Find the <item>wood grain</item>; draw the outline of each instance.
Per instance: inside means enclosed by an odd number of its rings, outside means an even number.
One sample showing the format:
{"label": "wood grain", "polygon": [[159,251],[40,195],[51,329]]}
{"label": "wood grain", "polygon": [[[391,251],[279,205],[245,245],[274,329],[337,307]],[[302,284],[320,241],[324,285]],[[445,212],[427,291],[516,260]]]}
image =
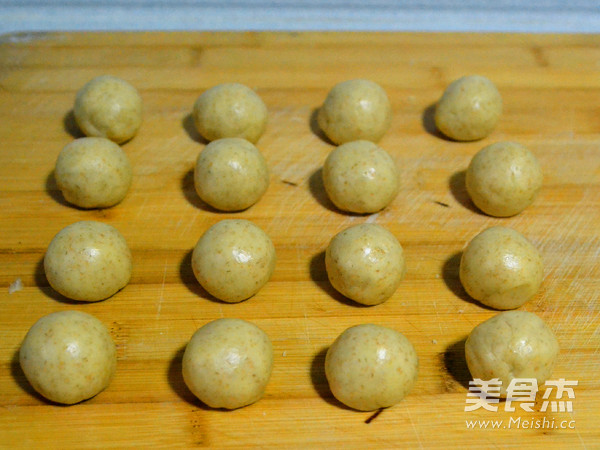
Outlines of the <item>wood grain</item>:
{"label": "wood grain", "polygon": [[[21,39],[0,38],[0,285],[0,447],[55,447],[309,447],[452,447],[456,446],[591,447],[600,445],[599,319],[600,125],[600,35],[557,35],[338,33],[56,33]],[[539,396],[535,412],[464,412],[469,376],[464,360],[464,339],[475,325],[497,313],[468,298],[458,280],[459,255],[466,242],[483,228],[500,224],[518,229],[542,251],[546,276],[539,294],[521,309],[540,314],[557,334],[562,350],[553,377],[579,381],[572,413],[541,413]],[[319,170],[332,147],[315,126],[314,113],[334,83],[361,76],[379,82],[387,91],[394,109],[392,127],[379,144],[396,159],[402,175],[402,191],[390,207],[369,217],[338,213],[324,194]],[[108,210],[86,211],[68,206],[57,189],[51,172],[59,150],[79,134],[71,113],[75,91],[92,77],[107,73],[127,79],[139,89],[144,101],[144,122],[137,136],[123,146],[135,169],[131,191],[121,204]],[[272,169],[270,189],[258,204],[239,214],[218,213],[203,205],[194,192],[191,169],[204,143],[194,130],[189,116],[194,99],[205,89],[225,81],[237,81],[255,88],[269,108],[269,126],[258,144]],[[118,347],[118,373],[108,389],[89,401],[69,407],[53,406],[32,391],[18,365],[18,349],[27,330],[42,315],[67,308],[90,312],[108,325]],[[187,341],[199,326],[218,317],[238,317],[253,321],[270,335],[275,349],[275,368],[264,398],[254,405],[230,412],[210,410],[192,397],[181,378],[181,355]],[[370,414],[348,410],[331,397],[323,371],[324,351],[347,326],[369,322],[390,326],[404,333],[415,345],[420,359],[420,376],[414,391],[400,404],[385,410],[367,425]],[[48,286],[41,263],[47,244],[62,227],[84,218],[114,224],[125,236],[134,254],[133,281],[114,297],[100,303],[80,304],[63,299]],[[216,221],[233,217],[251,219],[273,238],[279,259],[272,279],[252,300],[232,305],[213,300],[199,287],[190,268],[190,252],[200,235]],[[350,224],[377,222],[392,230],[405,249],[409,273],[392,299],[376,307],[360,307],[336,293],[327,281],[322,254],[332,236]],[[483,146],[501,140],[515,140],[529,147],[540,159],[546,180],[536,203],[515,218],[497,219],[480,214],[469,200],[464,187],[464,172],[473,154]],[[481,142],[457,143],[441,138],[432,125],[433,106],[447,84],[459,76],[476,73],[488,76],[499,86],[505,110],[496,132]],[[518,417],[575,420],[575,429],[466,429],[466,419],[505,420]],[[20,277],[25,289],[8,295],[8,286]]]}

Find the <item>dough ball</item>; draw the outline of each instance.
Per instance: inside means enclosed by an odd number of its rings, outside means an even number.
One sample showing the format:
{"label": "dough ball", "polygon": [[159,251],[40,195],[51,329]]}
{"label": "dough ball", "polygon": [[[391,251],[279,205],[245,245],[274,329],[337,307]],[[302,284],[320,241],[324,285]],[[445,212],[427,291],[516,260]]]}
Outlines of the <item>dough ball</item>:
{"label": "dough ball", "polygon": [[318,112],[317,119],[319,126],[332,142],[339,145],[350,141],[363,140],[378,142],[390,127],[392,114],[390,102],[384,90],[377,83],[367,80],[358,79],[341,82],[334,86],[328,94],[324,103]]}
{"label": "dough ball", "polygon": [[241,138],[222,138],[209,143],[198,156],[194,176],[195,188],[200,198],[208,204],[217,209],[225,211],[237,211],[245,209],[256,203],[267,190],[269,183],[269,172],[265,159],[258,149],[250,142]]}
{"label": "dough ball", "polygon": [[497,125],[502,112],[502,99],[495,85],[488,79],[482,76],[474,75],[460,78],[449,85],[436,106],[434,118],[436,125],[440,132],[452,139],[459,141],[469,141],[481,139],[489,135]]}
{"label": "dough ball", "polygon": [[474,328],[467,339],[465,345],[466,361],[473,379],[490,380],[496,378],[502,380],[501,396],[506,396],[506,390],[512,379],[531,378],[537,379],[539,385],[543,384],[550,376],[559,352],[558,342],[554,334],[544,321],[533,313],[522,311],[505,311],[485,321]]}
{"label": "dough ball", "polygon": [[517,308],[534,296],[539,289],[543,278],[543,264],[541,256],[537,249],[522,235],[511,228],[496,226],[481,232],[470,241],[464,251],[461,258],[459,274],[462,284],[469,295],[483,304],[493,308],[505,310]]}
{"label": "dough ball", "polygon": [[193,117],[198,132],[206,139],[210,141],[223,138],[234,137],[243,138],[255,144],[265,131],[267,120],[267,107],[259,96],[251,89],[244,85],[237,83],[227,83],[218,85],[202,93],[194,104],[193,111]]}
{"label": "dough ball", "polygon": [[105,299],[113,295],[128,284],[132,271],[132,260],[131,253],[124,238],[118,230],[110,225],[93,221],[81,221],[70,225],[61,230],[52,240],[47,250],[44,260],[44,269],[49,283],[56,291],[68,298],[75,300],[91,302]]}
{"label": "dough ball", "polygon": [[203,288],[210,294],[218,299],[230,303],[240,302],[256,294],[269,280],[275,268],[276,257],[274,245],[268,235],[260,228],[248,220],[236,219],[228,219],[219,222],[209,228],[199,240],[194,249],[192,257],[192,265],[195,276]]}
{"label": "dough ball", "polygon": [[132,170],[128,157],[118,145],[106,138],[88,137],[76,140],[66,145],[60,153],[55,166],[55,178],[58,186],[67,201],[82,208],[106,208],[117,204],[123,200],[129,189],[132,179]]}
{"label": "dough ball", "polygon": [[47,315],[38,320],[29,330],[20,349],[20,365],[28,381],[36,391],[49,400],[65,404],[74,404],[95,396],[109,385],[115,373],[117,360],[115,345],[108,330],[101,321],[89,314],[77,311],[62,311]]}
{"label": "dough ball", "polygon": [[273,363],[273,353],[271,341],[264,331],[252,323],[243,320],[226,318],[215,320],[205,325],[196,331],[187,346],[183,357],[182,370],[185,383],[195,396],[210,407],[233,409],[248,405],[260,399],[263,395],[271,374]]}
{"label": "dough ball", "polygon": [[323,168],[323,180],[325,189],[330,199],[339,209],[355,213],[374,213],[388,206],[397,195],[399,187],[399,180],[397,168],[391,156],[385,151],[370,141],[361,140],[346,143],[336,148],[328,155]]}
{"label": "dough ball", "polygon": [[396,290],[404,277],[406,270],[403,249],[394,235],[384,228],[376,224],[361,224],[347,228],[336,235],[331,241],[326,251],[325,260],[328,277],[334,288],[345,296],[359,303],[366,305],[375,305],[386,301]]}
{"label": "dough ball", "polygon": [[80,89],[77,93],[74,108],[74,115],[77,123],[81,130],[86,136],[105,137],[117,143],[122,143],[134,137],[141,126],[142,118],[142,100],[137,90],[130,83],[115,77],[106,75],[94,78]]}
{"label": "dough ball", "polygon": [[500,142],[485,147],[474,156],[466,172],[466,188],[475,205],[484,212],[492,216],[503,217],[515,215],[522,211],[533,202],[542,185],[543,176],[539,162],[533,154],[526,148],[519,144],[511,142]]}
{"label": "dough ball", "polygon": [[325,362],[325,372],[332,393],[339,401],[352,408],[363,411],[368,411],[391,406],[401,401],[409,392],[415,384],[418,374],[418,357],[412,344],[404,335],[390,328],[372,324],[362,324],[346,329],[327,351]]}

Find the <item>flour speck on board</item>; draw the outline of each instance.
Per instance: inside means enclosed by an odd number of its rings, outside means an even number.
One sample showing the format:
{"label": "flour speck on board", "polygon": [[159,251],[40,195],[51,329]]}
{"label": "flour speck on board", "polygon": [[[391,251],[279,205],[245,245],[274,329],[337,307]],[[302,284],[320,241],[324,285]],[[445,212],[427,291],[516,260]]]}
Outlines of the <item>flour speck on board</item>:
{"label": "flour speck on board", "polygon": [[13,283],[11,283],[8,289],[8,293],[11,294],[12,294],[23,289],[23,284],[21,278],[17,278]]}

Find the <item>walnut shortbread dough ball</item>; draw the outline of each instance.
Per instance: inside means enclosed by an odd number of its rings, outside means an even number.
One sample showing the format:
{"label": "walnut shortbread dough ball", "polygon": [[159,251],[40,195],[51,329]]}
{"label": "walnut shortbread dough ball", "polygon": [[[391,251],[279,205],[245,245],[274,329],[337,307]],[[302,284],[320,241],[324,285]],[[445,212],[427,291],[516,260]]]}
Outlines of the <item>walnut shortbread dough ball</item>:
{"label": "walnut shortbread dough ball", "polygon": [[317,120],[320,128],[332,142],[339,145],[350,141],[363,140],[378,142],[390,127],[392,115],[390,102],[385,91],[376,83],[369,80],[358,79],[341,82],[334,86],[328,94],[324,103],[318,111]]}
{"label": "walnut shortbread dough ball", "polygon": [[248,220],[236,219],[227,219],[219,222],[209,228],[201,237],[195,247],[192,256],[192,265],[195,276],[201,285],[208,293],[221,300],[229,303],[240,302],[256,294],[269,280],[274,270],[276,259],[275,248],[269,236],[260,228]]}
{"label": "walnut shortbread dough ball", "polygon": [[44,260],[44,268],[49,284],[61,294],[70,299],[89,302],[103,300],[113,295],[127,285],[131,277],[132,271],[132,258],[131,253],[123,236],[117,229],[110,225],[93,221],[80,221],[63,228],[52,240],[48,247]]}
{"label": "walnut shortbread dough ball", "polygon": [[216,209],[227,211],[237,211],[245,209],[256,203],[267,190],[269,183],[269,173],[265,158],[255,146],[247,140],[239,138],[222,138],[209,143],[198,156],[194,176],[194,182],[197,193],[202,200]]}
{"label": "walnut shortbread dough ball", "polygon": [[406,269],[403,250],[399,242],[393,234],[378,224],[361,224],[347,228],[336,235],[331,241],[326,250],[325,260],[328,277],[333,287],[343,295],[359,303],[366,305],[375,305],[386,301],[396,290],[404,277]]}
{"label": "walnut shortbread dough ball", "polygon": [[243,138],[253,143],[257,142],[264,132],[267,124],[267,108],[263,101],[256,92],[244,85],[237,83],[226,83],[215,86],[201,94],[194,104],[193,111],[193,116],[196,128],[203,137],[210,141],[223,138],[232,137]]}
{"label": "walnut shortbread dough ball", "polygon": [[543,177],[540,165],[535,156],[526,148],[518,143],[510,142],[500,142],[485,147],[474,156],[466,172],[466,188],[475,205],[488,215],[499,217],[505,217],[517,214],[522,211],[533,202],[542,185]]}
{"label": "walnut shortbread dough ball", "polygon": [[92,315],[77,311],[62,311],[49,314],[39,319],[29,330],[21,346],[19,356],[21,367],[27,379],[36,391],[51,401],[66,404],[74,404],[92,397],[108,387],[115,373],[117,360],[115,345],[106,326]]}
{"label": "walnut shortbread dough ball", "polygon": [[559,352],[559,344],[553,332],[542,319],[533,313],[522,311],[505,311],[485,321],[474,328],[467,339],[465,345],[465,351],[466,361],[473,379],[490,380],[497,378],[502,382],[500,391],[502,396],[506,396],[506,391],[512,379],[536,379],[539,385],[543,384],[550,376]]}
{"label": "walnut shortbread dough ball", "polygon": [[502,99],[495,85],[487,78],[477,75],[463,77],[451,83],[447,88],[436,106],[434,117],[435,123],[440,132],[452,139],[459,141],[469,141],[481,139],[489,135],[497,125],[502,112]]}
{"label": "walnut shortbread dough ball", "polygon": [[55,166],[55,178],[58,186],[67,201],[82,208],[106,208],[117,204],[123,200],[129,189],[132,179],[132,169],[128,157],[117,144],[105,138],[91,137],[78,139],[66,145],[60,153]]}
{"label": "walnut shortbread dough ball", "polygon": [[252,323],[239,319],[217,319],[205,325],[196,331],[185,349],[182,365],[184,381],[193,394],[209,407],[233,409],[248,405],[260,399],[263,395],[271,374],[273,363],[273,353],[271,341],[265,332]]}
{"label": "walnut shortbread dough ball", "polygon": [[534,296],[539,289],[543,278],[543,263],[539,251],[522,235],[511,228],[496,226],[487,229],[475,236],[468,244],[461,257],[459,274],[462,284],[469,295],[485,305],[498,309],[510,309],[517,308]]}
{"label": "walnut shortbread dough ball", "polygon": [[397,195],[399,187],[399,180],[397,168],[392,158],[386,151],[369,141],[359,140],[344,144],[336,148],[328,155],[323,168],[323,180],[325,189],[330,199],[339,209],[355,213],[374,213],[388,206]]}
{"label": "walnut shortbread dough ball", "polygon": [[390,328],[372,324],[365,324],[350,327],[341,334],[327,351],[325,362],[325,372],[332,393],[339,401],[352,408],[363,411],[367,411],[391,406],[401,401],[409,392],[415,384],[418,374],[418,357],[412,344],[404,335]]}
{"label": "walnut shortbread dough ball", "polygon": [[77,123],[81,130],[86,136],[105,137],[117,143],[122,143],[134,137],[141,126],[142,120],[142,100],[137,90],[128,82],[116,77],[105,75],[94,78],[80,89],[77,93],[74,108],[74,115]]}

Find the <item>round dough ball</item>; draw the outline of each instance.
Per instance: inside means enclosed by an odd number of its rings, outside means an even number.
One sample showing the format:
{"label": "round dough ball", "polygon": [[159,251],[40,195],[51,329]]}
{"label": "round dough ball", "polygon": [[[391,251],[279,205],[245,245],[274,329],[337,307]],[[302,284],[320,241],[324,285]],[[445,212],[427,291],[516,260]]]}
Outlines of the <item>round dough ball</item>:
{"label": "round dough ball", "polygon": [[186,384],[193,394],[209,407],[233,409],[248,405],[260,399],[263,395],[271,374],[273,363],[273,353],[271,341],[264,331],[252,323],[239,319],[226,318],[212,321],[196,331],[185,349],[182,366],[183,377]]}
{"label": "round dough ball", "polygon": [[500,142],[485,147],[476,154],[471,161],[466,173],[466,188],[475,205],[488,215],[499,217],[507,217],[517,214],[522,211],[533,202],[542,185],[543,176],[539,162],[529,150],[520,144],[511,142]]}
{"label": "round dough ball", "polygon": [[36,391],[49,400],[65,404],[74,404],[95,396],[109,385],[115,373],[117,360],[115,345],[108,330],[101,321],[89,314],[77,311],[62,311],[47,315],[38,320],[29,330],[20,349],[20,365],[28,381]]}
{"label": "round dough ball", "polygon": [[552,331],[541,318],[532,313],[523,311],[507,311],[498,314],[475,327],[470,334],[465,343],[465,351],[466,361],[473,379],[490,380],[496,378],[502,380],[501,396],[506,396],[506,390],[512,379],[533,378],[541,385],[548,379],[556,362],[559,351],[558,341]]}
{"label": "round dough ball", "polygon": [[223,138],[232,137],[243,138],[255,144],[265,131],[267,120],[267,107],[256,92],[244,85],[237,83],[224,83],[216,86],[202,93],[194,104],[193,111],[193,116],[196,128],[203,137],[210,141]]}
{"label": "round dough ball", "polygon": [[328,277],[334,288],[345,296],[359,303],[366,305],[375,305],[386,301],[396,290],[404,277],[406,270],[403,249],[394,235],[380,225],[374,224],[360,224],[348,228],[335,235],[326,250],[325,260]]}
{"label": "round dough ball", "polygon": [[377,83],[369,80],[358,79],[341,82],[334,86],[328,94],[324,103],[318,111],[317,120],[320,128],[332,142],[339,145],[348,142],[358,140],[368,140],[374,142],[378,142],[390,127],[392,114],[391,105],[386,93]]}
{"label": "round dough ball", "polygon": [[543,264],[541,256],[537,249],[521,234],[511,228],[496,226],[485,230],[473,238],[468,244],[461,257],[459,274],[462,284],[469,295],[483,304],[493,308],[505,310],[517,308],[534,296],[539,289],[543,278]]}
{"label": "round dough ball", "polygon": [[474,75],[460,78],[449,85],[436,106],[434,118],[436,125],[440,132],[452,139],[459,141],[469,141],[481,139],[489,135],[497,125],[502,112],[502,99],[495,85],[488,79],[482,76]]}
{"label": "round dough ball", "polygon": [[276,257],[274,245],[268,235],[260,228],[248,220],[236,219],[228,219],[219,222],[209,228],[201,237],[195,247],[192,256],[192,265],[195,276],[203,288],[210,294],[218,299],[230,303],[240,302],[256,294],[269,280],[275,268]]}
{"label": "round dough ball", "polygon": [[94,78],[80,89],[77,93],[74,108],[74,115],[77,123],[81,130],[86,136],[105,137],[117,143],[122,143],[134,137],[141,126],[142,118],[142,100],[137,90],[130,83],[115,77],[106,75]]}
{"label": "round dough ball", "polygon": [[339,336],[328,350],[325,361],[325,373],[332,393],[339,401],[352,408],[363,411],[367,411],[391,406],[401,401],[409,392],[415,384],[418,374],[418,357],[412,344],[404,335],[390,328],[372,324],[362,324],[347,329]]}
{"label": "round dough ball", "polygon": [[132,269],[132,258],[131,253],[123,236],[117,229],[110,225],[93,221],[81,221],[70,225],[61,230],[52,240],[45,255],[44,262],[45,273],[49,283],[55,290],[66,297],[75,300],[91,302],[105,299],[113,295],[127,285],[131,277]]}
{"label": "round dough ball", "polygon": [[67,201],[82,208],[106,208],[117,204],[123,200],[129,189],[132,179],[132,170],[128,157],[118,145],[108,139],[93,137],[87,137],[78,139],[66,145],[60,153],[55,166],[55,178],[58,186]]}
{"label": "round dough ball", "polygon": [[369,141],[359,140],[344,144],[336,148],[328,155],[323,168],[323,180],[325,189],[330,199],[339,209],[355,213],[374,213],[388,206],[395,198],[399,189],[399,180],[397,168],[392,158],[386,151]]}
{"label": "round dough ball", "polygon": [[225,211],[237,211],[245,209],[256,203],[267,190],[269,183],[269,172],[265,159],[258,149],[250,142],[241,138],[222,138],[209,143],[198,156],[194,175],[195,188],[200,198],[214,208]]}

